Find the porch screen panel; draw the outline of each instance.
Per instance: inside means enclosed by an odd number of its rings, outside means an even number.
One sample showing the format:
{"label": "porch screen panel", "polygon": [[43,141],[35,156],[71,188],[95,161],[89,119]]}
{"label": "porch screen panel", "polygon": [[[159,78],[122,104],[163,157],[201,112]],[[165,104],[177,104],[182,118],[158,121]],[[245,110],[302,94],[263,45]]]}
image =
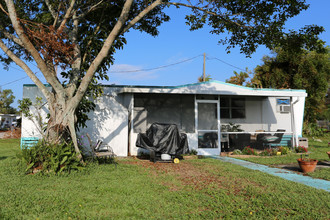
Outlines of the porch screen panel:
{"label": "porch screen panel", "polygon": [[201,130],[216,130],[218,129],[217,114],[217,104],[215,103],[199,103],[198,106],[198,129]]}
{"label": "porch screen panel", "polygon": [[134,131],[137,133],[141,133],[146,131],[147,127],[147,112],[145,108],[141,107],[135,107],[134,110]]}
{"label": "porch screen panel", "polygon": [[191,95],[182,95],[148,94],[135,94],[134,99],[134,132],[136,133],[145,132],[149,128],[151,124],[156,122],[161,123],[167,123],[174,124],[178,125],[179,129],[185,132],[194,132],[194,97]]}

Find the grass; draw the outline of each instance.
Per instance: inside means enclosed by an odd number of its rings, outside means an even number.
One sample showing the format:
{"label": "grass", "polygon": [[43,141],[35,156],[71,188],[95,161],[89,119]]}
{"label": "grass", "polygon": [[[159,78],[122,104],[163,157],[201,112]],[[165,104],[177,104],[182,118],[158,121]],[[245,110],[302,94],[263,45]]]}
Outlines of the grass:
{"label": "grass", "polygon": [[[297,159],[301,157],[301,154],[291,153],[292,154],[277,156],[261,157],[239,158],[241,159],[256,163],[267,165],[271,165],[292,164],[297,164]],[[328,148],[328,143],[330,139],[329,135],[319,139],[323,141],[322,142],[316,141],[314,141],[312,137],[309,137],[309,145],[308,152],[309,150],[308,157],[311,158],[316,159],[319,161],[329,161],[329,158],[326,152],[330,150],[329,146]],[[330,169],[328,168],[325,168],[321,169],[316,169],[314,173],[307,174],[315,178],[319,178],[323,179],[330,180]]]}
{"label": "grass", "polygon": [[0,140],[0,219],[142,219],[217,219],[221,218],[230,219],[234,218],[239,219],[330,219],[330,193],[303,185],[284,180],[267,174],[251,170],[235,165],[211,159],[200,159],[183,161],[179,164],[166,164],[143,162],[135,159],[119,160],[117,168],[110,164],[98,165],[92,164],[82,172],[73,173],[67,176],[53,176],[49,177],[34,175],[24,175],[15,154],[19,151],[19,140]]}

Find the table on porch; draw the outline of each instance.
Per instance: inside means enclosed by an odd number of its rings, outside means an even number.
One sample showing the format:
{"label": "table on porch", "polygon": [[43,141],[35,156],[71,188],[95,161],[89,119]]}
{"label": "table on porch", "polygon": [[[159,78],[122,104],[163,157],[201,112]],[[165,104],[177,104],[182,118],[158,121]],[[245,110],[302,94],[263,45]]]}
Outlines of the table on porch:
{"label": "table on porch", "polygon": [[238,149],[242,149],[247,146],[250,146],[254,148],[263,148],[263,144],[260,139],[265,136],[273,135],[276,133],[282,133],[287,135],[283,135],[281,142],[278,144],[273,144],[274,146],[277,145],[281,145],[292,146],[293,140],[293,132],[289,132],[285,131],[286,132],[272,131],[243,131],[241,132],[221,132],[220,137],[221,144],[221,148],[225,151],[226,149],[228,150],[232,148]]}

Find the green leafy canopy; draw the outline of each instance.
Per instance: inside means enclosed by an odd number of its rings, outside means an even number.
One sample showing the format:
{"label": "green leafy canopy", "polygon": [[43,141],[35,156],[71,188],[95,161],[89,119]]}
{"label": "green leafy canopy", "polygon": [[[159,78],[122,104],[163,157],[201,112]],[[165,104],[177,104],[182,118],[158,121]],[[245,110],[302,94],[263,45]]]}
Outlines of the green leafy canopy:
{"label": "green leafy canopy", "polygon": [[[255,52],[259,45],[264,45],[269,48],[276,48],[285,38],[283,31],[285,22],[309,7],[304,0],[291,0],[287,1],[269,0],[218,0],[177,1],[167,0],[135,0],[127,13],[127,17],[121,17],[124,7],[128,1],[122,0],[111,0],[107,1],[97,0],[67,0],[63,1],[53,0],[19,0],[13,1],[19,22],[25,34],[38,52],[43,60],[37,60],[35,55],[31,56],[32,49],[25,44],[20,43],[21,36],[16,33],[17,30],[9,17],[10,12],[8,4],[11,0],[0,0],[1,9],[0,14],[0,41],[9,49],[2,48],[5,52],[10,51],[23,61],[35,61],[39,67],[46,63],[48,69],[40,69],[54,90],[48,95],[45,88],[43,92],[49,103],[61,98],[60,91],[67,91],[67,100],[60,102],[65,104],[76,97],[80,105],[75,111],[76,127],[83,126],[88,118],[86,112],[93,110],[95,106],[92,99],[81,98],[80,93],[95,99],[102,94],[102,90],[99,86],[99,80],[109,80],[108,71],[114,61],[114,55],[116,51],[122,49],[126,43],[125,32],[134,29],[154,36],[158,36],[158,27],[164,22],[169,21],[170,17],[165,12],[168,7],[175,7],[179,10],[183,8],[191,9],[186,15],[186,24],[193,30],[201,29],[206,25],[210,27],[211,34],[219,35],[219,43],[227,45],[227,51],[238,46],[242,52],[248,56]],[[309,26],[295,33],[295,42],[316,39],[312,37],[323,31],[323,27]],[[110,36],[121,21],[122,24],[112,43],[108,45],[109,51],[101,52]],[[13,61],[8,54],[0,54],[0,61],[6,65]],[[95,62],[101,53],[106,54],[96,66]],[[87,89],[78,90],[83,83],[88,83]],[[61,67],[62,71],[55,72],[55,66]],[[67,88],[75,88],[75,93],[71,93]],[[54,117],[56,111],[52,109],[50,117]],[[42,88],[41,84],[34,80],[38,87]],[[52,80],[51,74],[56,74],[56,78]],[[62,88],[55,82],[61,82]]]}

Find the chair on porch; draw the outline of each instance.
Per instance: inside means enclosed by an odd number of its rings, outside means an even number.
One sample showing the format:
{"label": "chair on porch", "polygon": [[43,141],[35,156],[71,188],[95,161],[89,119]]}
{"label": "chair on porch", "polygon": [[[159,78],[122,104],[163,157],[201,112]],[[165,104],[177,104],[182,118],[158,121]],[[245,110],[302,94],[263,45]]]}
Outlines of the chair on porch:
{"label": "chair on porch", "polygon": [[112,159],[116,156],[112,149],[109,145],[103,145],[101,140],[97,140],[97,141],[94,145],[88,133],[86,133],[86,135],[88,139],[92,155],[93,160],[96,158],[103,158],[108,159],[106,158]]}
{"label": "chair on porch", "polygon": [[281,141],[285,131],[287,130],[281,129],[277,129],[276,133],[273,135],[267,135],[261,138],[260,140],[263,144],[264,145],[268,145],[269,148],[271,148],[271,144],[279,144]]}
{"label": "chair on porch", "polygon": [[200,144],[201,144],[200,148],[217,148],[218,146],[218,142],[217,144],[218,138],[218,137],[217,133],[213,132],[209,132],[211,133],[206,133],[203,135],[203,139],[202,139]]}

